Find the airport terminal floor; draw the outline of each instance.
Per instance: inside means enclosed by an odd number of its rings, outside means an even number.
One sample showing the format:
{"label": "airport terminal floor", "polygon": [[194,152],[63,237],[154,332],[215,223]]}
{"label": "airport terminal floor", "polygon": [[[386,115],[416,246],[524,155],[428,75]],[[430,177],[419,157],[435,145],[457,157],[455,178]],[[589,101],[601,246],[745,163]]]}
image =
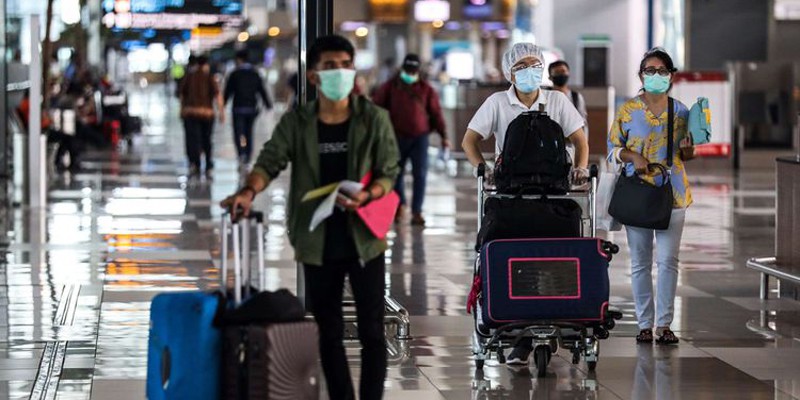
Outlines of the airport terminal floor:
{"label": "airport terminal floor", "polygon": [[[759,274],[744,267],[747,258],[774,254],[775,179],[773,169],[746,170],[737,175],[723,169],[694,169],[689,165],[695,201],[688,213],[682,246],[675,319],[672,328],[681,339],[679,346],[637,345],[628,253],[624,231],[608,237],[622,248],[611,264],[611,303],[625,313],[608,340],[602,341],[597,369],[591,373],[584,362],[573,366],[570,354],[563,350],[552,359],[546,377],[537,378],[535,366],[511,368],[490,358],[482,371],[475,371],[470,343],[474,323],[464,308],[472,278],[477,204],[474,179],[460,168],[457,176],[433,169],[424,211],[429,224],[423,229],[403,223],[391,233],[386,272],[392,295],[411,312],[411,340],[405,344],[389,337],[390,359],[385,399],[792,399],[800,397],[800,302],[775,297],[759,300]],[[216,288],[218,276],[220,210],[217,203],[240,186],[229,125],[215,127],[216,163],[213,179],[188,179],[184,160],[183,129],[177,115],[177,104],[162,87],[153,86],[130,94],[131,113],[145,116],[145,130],[129,152],[92,152],[82,160],[83,172],[51,181],[47,213],[15,212],[15,231],[0,278],[0,399],[144,399],[150,299],[160,292]],[[256,200],[267,217],[266,249],[267,289],[296,288],[296,268],[285,231],[287,179],[280,179]],[[263,142],[278,114],[274,112],[259,117],[256,136]],[[358,343],[348,344],[352,369],[358,370]]]}

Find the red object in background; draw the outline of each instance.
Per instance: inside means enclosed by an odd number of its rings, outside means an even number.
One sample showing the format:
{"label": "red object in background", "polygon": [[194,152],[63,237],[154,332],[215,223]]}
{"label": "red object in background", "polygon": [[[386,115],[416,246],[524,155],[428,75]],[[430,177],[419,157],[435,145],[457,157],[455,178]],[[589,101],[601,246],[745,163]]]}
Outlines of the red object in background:
{"label": "red object in background", "polygon": [[673,83],[678,82],[724,82],[728,80],[726,72],[714,71],[696,71],[694,72],[678,72],[674,74]]}
{"label": "red object in background", "polygon": [[731,154],[731,143],[709,143],[707,144],[699,145],[695,146],[695,155],[705,157],[729,157]]}
{"label": "red object in background", "polygon": [[119,120],[114,120],[110,121],[106,121],[104,124],[103,129],[106,137],[114,148],[117,147],[121,138],[121,124]]}

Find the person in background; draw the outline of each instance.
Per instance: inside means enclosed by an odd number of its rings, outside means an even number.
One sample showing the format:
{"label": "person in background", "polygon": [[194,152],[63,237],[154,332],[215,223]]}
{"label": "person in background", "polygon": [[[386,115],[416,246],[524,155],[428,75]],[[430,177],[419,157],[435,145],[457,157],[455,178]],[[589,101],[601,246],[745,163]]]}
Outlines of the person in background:
{"label": "person in background", "polygon": [[561,92],[565,94],[579,112],[584,120],[584,131],[587,137],[589,133],[588,126],[588,114],[585,100],[581,93],[570,88],[569,88],[568,84],[570,76],[570,68],[567,62],[562,60],[558,60],[550,64],[548,68],[550,79],[553,83],[553,89]]}
{"label": "person in background", "polygon": [[403,218],[406,201],[403,172],[407,161],[411,159],[413,176],[413,195],[411,224],[424,226],[425,220],[422,215],[428,168],[429,134],[434,130],[441,136],[443,148],[449,148],[450,144],[446,136],[446,129],[438,95],[428,82],[420,78],[420,58],[415,54],[408,54],[404,59],[401,70],[395,76],[380,87],[373,98],[374,103],[389,110],[394,127],[400,152],[400,163],[401,173],[397,180],[395,188],[401,199],[401,204],[396,216],[398,221]]}
{"label": "person in background", "polygon": [[180,92],[181,114],[184,124],[185,132],[186,150],[189,163],[189,176],[196,176],[200,175],[201,159],[201,154],[205,154],[205,174],[210,178],[214,165],[213,159],[212,136],[215,116],[214,103],[217,103],[217,117],[220,123],[225,122],[224,104],[219,86],[210,71],[208,60],[204,55],[196,58],[197,66],[188,72],[181,83]]}
{"label": "person in background", "polygon": [[[501,153],[509,124],[523,112],[538,111],[540,105],[544,105],[544,110],[551,119],[560,125],[567,140],[576,149],[570,181],[579,185],[585,183],[588,178],[588,166],[589,148],[587,139],[583,129],[584,121],[575,108],[561,92],[550,90],[540,90],[543,77],[544,59],[541,49],[532,43],[517,43],[503,55],[502,67],[505,78],[512,84],[508,90],[495,93],[484,102],[470,121],[462,145],[470,163],[475,167],[485,163],[480,147],[480,142],[494,136],[496,140],[496,156]],[[527,365],[529,356],[533,349],[531,338],[525,338],[519,342],[507,358],[507,365]],[[487,166],[486,175],[488,181],[492,182],[493,170]]]}
{"label": "person in background", "polygon": [[[678,100],[674,100],[673,136],[674,148],[670,173],[674,202],[668,230],[657,230],[626,226],[627,240],[630,248],[632,289],[637,320],[640,331],[636,338],[636,343],[653,343],[655,326],[658,344],[677,344],[680,340],[670,328],[673,319],[678,275],[679,251],[687,207],[693,202],[684,162],[694,157],[694,150],[687,128],[688,108]],[[646,53],[640,63],[639,78],[643,85],[643,92],[622,105],[608,135],[608,159],[625,164],[625,174],[630,175],[635,173],[650,184],[659,185],[663,184],[660,172],[648,168],[649,163],[667,164],[668,146],[668,95],[676,71],[672,59],[663,48],[654,48]],[[653,254],[655,248],[658,272],[656,297],[654,302],[652,274]]]}
{"label": "person in background", "polygon": [[[319,100],[299,106],[283,115],[269,140],[262,149],[244,187],[221,203],[222,207],[233,211],[233,218],[240,207],[247,214],[254,198],[291,164],[291,171],[287,228],[297,261],[303,264],[307,285],[307,304],[319,327],[321,362],[331,400],[352,400],[356,398],[343,341],[344,331],[342,300],[345,276],[349,279],[357,311],[358,338],[362,346],[359,400],[380,400],[383,395],[387,364],[384,330],[385,251],[388,247],[386,240],[376,238],[354,211],[363,205],[389,193],[399,170],[397,145],[388,113],[362,96],[352,93],[355,81],[354,47],[347,39],[336,35],[319,37],[308,50],[308,72],[303,78],[318,89]],[[337,200],[340,207],[312,231],[308,227],[319,202],[302,202],[303,195],[315,188],[344,180],[361,181],[369,174],[370,180],[362,190],[350,196],[340,196]]]}
{"label": "person in background", "polygon": [[176,85],[175,88],[175,96],[180,98],[181,94],[183,80],[184,80],[187,74],[197,71],[197,56],[193,54],[188,57],[187,63],[180,76],[180,77],[175,80]]}
{"label": "person in background", "polygon": [[267,110],[272,110],[272,103],[264,87],[263,81],[258,73],[248,61],[248,50],[242,50],[236,53],[236,68],[230,75],[226,83],[224,91],[224,100],[226,104],[233,97],[232,113],[234,142],[239,156],[240,169],[245,170],[250,162],[252,154],[253,127],[259,112],[258,99],[259,97],[263,107]]}
{"label": "person in background", "polygon": [[[70,171],[74,173],[80,171],[80,158],[87,138],[92,136],[90,127],[91,119],[89,114],[86,110],[86,89],[77,82],[68,84],[66,91],[58,97],[54,111],[53,128],[59,144],[55,156],[55,167],[58,172]],[[65,165],[65,158],[68,154],[70,163]]]}

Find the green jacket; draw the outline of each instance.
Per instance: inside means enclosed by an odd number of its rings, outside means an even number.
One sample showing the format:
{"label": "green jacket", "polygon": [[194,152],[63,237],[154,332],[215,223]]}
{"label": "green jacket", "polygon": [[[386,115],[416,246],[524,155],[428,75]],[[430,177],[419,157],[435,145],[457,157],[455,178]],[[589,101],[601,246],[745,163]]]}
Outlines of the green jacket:
{"label": "green jacket", "polygon": [[[314,265],[322,265],[326,223],[321,224],[313,231],[309,232],[311,218],[320,201],[301,202],[301,198],[309,191],[320,187],[320,163],[317,126],[318,122],[316,101],[311,103],[283,115],[275,129],[271,139],[265,143],[256,161],[253,172],[271,180],[275,178],[291,163],[291,178],[288,205],[288,235],[295,252],[296,261]],[[350,96],[351,115],[348,136],[348,180],[359,181],[371,171],[373,183],[381,184],[386,194],[391,191],[399,171],[399,153],[392,125],[387,111],[378,107],[362,96]],[[357,251],[362,262],[369,261],[383,253],[388,247],[386,241],[375,237],[357,215],[349,213],[348,218]]]}

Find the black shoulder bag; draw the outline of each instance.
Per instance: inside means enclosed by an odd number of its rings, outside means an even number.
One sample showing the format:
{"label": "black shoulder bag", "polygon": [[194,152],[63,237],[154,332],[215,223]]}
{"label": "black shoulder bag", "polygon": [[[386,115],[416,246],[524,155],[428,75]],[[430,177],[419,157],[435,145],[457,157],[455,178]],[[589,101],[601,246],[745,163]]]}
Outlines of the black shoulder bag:
{"label": "black shoulder bag", "polygon": [[624,168],[617,182],[608,210],[609,214],[622,224],[636,227],[660,230],[666,230],[669,226],[673,205],[673,192],[670,172],[673,162],[673,133],[674,101],[670,97],[668,103],[668,135],[667,168],[659,163],[652,163],[648,165],[648,170],[659,169],[662,175],[662,186],[654,186],[642,179],[635,173],[631,176],[626,176]]}

